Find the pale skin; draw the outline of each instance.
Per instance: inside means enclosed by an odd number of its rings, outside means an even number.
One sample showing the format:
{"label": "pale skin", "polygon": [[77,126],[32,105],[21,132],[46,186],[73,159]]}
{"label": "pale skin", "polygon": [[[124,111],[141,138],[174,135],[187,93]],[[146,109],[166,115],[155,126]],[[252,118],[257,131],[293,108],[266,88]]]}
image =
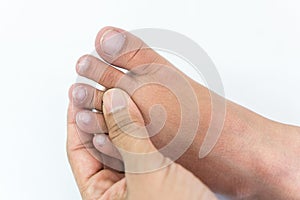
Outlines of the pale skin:
{"label": "pale skin", "polygon": [[[211,110],[211,98],[208,89],[190,79],[182,74],[190,84],[195,92],[198,104],[198,110],[201,115],[196,137],[190,147],[177,162],[190,171],[213,191],[225,194],[237,199],[295,199],[300,198],[299,190],[300,184],[300,162],[297,158],[300,153],[300,128],[275,122],[267,119],[230,101],[226,101],[226,114],[224,126],[220,137],[215,147],[205,158],[199,159],[199,150],[210,122]],[[96,49],[98,53],[105,61],[114,65],[134,72],[129,76],[99,60],[91,56],[83,56],[79,61],[76,68],[79,74],[95,81],[108,88],[118,87],[129,93],[135,83],[161,76],[164,71],[160,68],[162,64],[175,70],[174,66],[154,51],[150,49],[139,39],[127,32],[117,28],[107,27],[99,32],[96,39]],[[167,113],[173,117],[168,118],[165,125],[158,135],[150,138],[156,148],[166,145],[177,131],[177,126],[180,120],[179,105],[174,95],[164,88],[158,85],[149,85],[141,88],[131,95],[131,97],[141,112],[146,123],[150,123],[149,108],[155,104],[163,105]],[[74,108],[72,117],[69,117],[69,134],[74,131],[76,127],[83,132],[88,132],[100,134],[109,132],[102,114],[97,114],[87,111],[92,116],[86,125],[79,120],[75,121],[75,115],[83,110],[97,109],[102,111],[102,104],[103,92],[94,89],[86,85],[76,85],[71,87],[70,96],[73,101]],[[82,161],[75,161],[70,157],[70,162],[80,188],[88,188],[88,177],[93,173],[100,170],[103,166],[96,160],[89,159],[91,169],[79,169],[86,177],[85,181],[80,181],[76,172]],[[120,45],[120,40],[113,42],[121,47],[120,51],[113,51],[109,41],[105,43],[103,36],[111,36],[115,32],[124,35],[124,45]],[[95,144],[96,148],[103,153],[117,158],[115,162],[119,162],[120,157],[116,156],[112,143],[108,142],[101,146]],[[103,176],[92,180],[101,181],[110,185],[120,179],[122,175],[118,173],[112,176]],[[72,137],[68,141],[68,147],[69,156],[80,144],[80,140]],[[79,87],[83,87],[86,95],[83,99],[73,97],[79,92],[73,89]],[[145,64],[149,67],[134,71],[136,67]],[[86,150],[81,159],[86,161],[87,154]],[[132,51],[123,55],[122,52],[132,49]],[[111,171],[103,170],[102,174],[111,173]]]}

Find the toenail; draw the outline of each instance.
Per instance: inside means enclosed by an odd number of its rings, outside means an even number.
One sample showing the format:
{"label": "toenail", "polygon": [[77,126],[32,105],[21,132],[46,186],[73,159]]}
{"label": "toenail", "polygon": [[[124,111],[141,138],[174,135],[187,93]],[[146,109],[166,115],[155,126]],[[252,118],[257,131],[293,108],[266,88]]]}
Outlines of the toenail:
{"label": "toenail", "polygon": [[78,72],[81,73],[85,73],[83,72],[87,71],[88,67],[90,66],[90,62],[88,58],[83,58],[83,60],[82,58],[78,64]]}
{"label": "toenail", "polygon": [[72,93],[73,99],[75,103],[81,103],[86,99],[87,95],[87,91],[85,87],[81,86],[78,86],[74,88]]}
{"label": "toenail", "polygon": [[90,114],[86,112],[81,112],[77,114],[77,121],[80,123],[84,123],[82,124],[88,125],[91,121],[92,119],[91,114]]}
{"label": "toenail", "polygon": [[103,35],[100,41],[101,45],[101,48],[105,54],[107,54],[110,56],[114,56],[118,53],[119,53],[123,46],[126,38],[125,35],[119,32],[112,30],[107,30]]}
{"label": "toenail", "polygon": [[99,135],[95,135],[95,141],[96,145],[101,146],[101,147],[105,145],[106,141],[106,137],[102,134],[97,134]]}

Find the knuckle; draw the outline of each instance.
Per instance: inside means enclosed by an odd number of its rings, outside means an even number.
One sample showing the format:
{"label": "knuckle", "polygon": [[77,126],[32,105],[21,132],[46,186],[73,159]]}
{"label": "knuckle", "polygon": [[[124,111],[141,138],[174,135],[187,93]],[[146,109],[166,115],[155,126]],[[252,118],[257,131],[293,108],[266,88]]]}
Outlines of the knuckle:
{"label": "knuckle", "polygon": [[[81,193],[84,200],[91,200],[100,199],[108,188],[113,184],[113,183],[105,173],[99,173],[96,179],[91,179],[86,185],[81,187]],[[101,184],[98,183],[101,182]]]}
{"label": "knuckle", "polygon": [[113,119],[113,123],[110,125],[109,130],[109,135],[112,141],[113,140],[119,138],[120,138],[126,135],[126,133],[131,133],[136,131],[135,121],[133,120],[125,110],[121,110],[117,115],[112,113],[110,114],[111,119]]}

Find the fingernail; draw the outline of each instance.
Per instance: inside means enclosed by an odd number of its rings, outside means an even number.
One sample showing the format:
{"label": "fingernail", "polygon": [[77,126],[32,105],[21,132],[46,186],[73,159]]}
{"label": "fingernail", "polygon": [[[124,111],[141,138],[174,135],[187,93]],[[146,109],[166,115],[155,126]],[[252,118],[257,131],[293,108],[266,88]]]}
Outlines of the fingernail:
{"label": "fingernail", "polygon": [[114,89],[104,96],[104,109],[105,109],[107,113],[114,113],[126,107],[127,105],[127,100],[125,95],[124,92],[118,89]]}
{"label": "fingernail", "polygon": [[96,144],[96,145],[101,146],[101,147],[105,145],[106,141],[106,137],[102,134],[98,134],[96,135],[95,136],[94,140]]}
{"label": "fingernail", "polygon": [[92,118],[90,114],[86,112],[81,112],[77,114],[76,119],[77,122],[82,123],[87,125],[90,124]]}
{"label": "fingernail", "polygon": [[119,53],[123,46],[125,42],[125,35],[119,32],[112,30],[107,30],[103,35],[100,42],[102,51],[110,56],[114,56],[118,53]]}
{"label": "fingernail", "polygon": [[86,99],[87,95],[87,91],[85,87],[81,86],[78,86],[74,88],[72,92],[73,99],[75,103],[81,103]]}
{"label": "fingernail", "polygon": [[84,58],[80,60],[77,66],[78,66],[78,71],[79,73],[83,73],[87,71],[88,67],[90,66],[90,62],[88,58]]}

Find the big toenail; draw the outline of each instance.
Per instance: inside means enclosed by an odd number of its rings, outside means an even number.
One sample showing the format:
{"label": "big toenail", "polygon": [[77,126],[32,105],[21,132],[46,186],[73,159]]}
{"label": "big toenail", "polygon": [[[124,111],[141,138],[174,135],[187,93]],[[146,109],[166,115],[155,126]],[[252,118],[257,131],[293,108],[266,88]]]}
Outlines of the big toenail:
{"label": "big toenail", "polygon": [[87,91],[85,87],[81,86],[78,86],[74,88],[72,93],[73,99],[75,103],[81,103],[86,99],[87,95]]}
{"label": "big toenail", "polygon": [[78,72],[81,73],[85,73],[83,72],[87,71],[88,67],[90,66],[90,62],[88,58],[83,58],[83,60],[82,58],[78,64]]}
{"label": "big toenail", "polygon": [[100,146],[101,146],[101,147],[105,145],[106,141],[106,137],[102,134],[99,134],[95,135],[95,143]]}
{"label": "big toenail", "polygon": [[104,53],[110,56],[114,56],[118,53],[119,53],[123,46],[125,42],[125,35],[119,32],[112,30],[107,30],[103,35],[100,41],[101,45],[101,49],[102,49]]}
{"label": "big toenail", "polygon": [[81,112],[77,114],[77,120],[80,124],[81,123],[88,125],[91,121],[92,117],[90,116],[92,115],[86,112]]}

